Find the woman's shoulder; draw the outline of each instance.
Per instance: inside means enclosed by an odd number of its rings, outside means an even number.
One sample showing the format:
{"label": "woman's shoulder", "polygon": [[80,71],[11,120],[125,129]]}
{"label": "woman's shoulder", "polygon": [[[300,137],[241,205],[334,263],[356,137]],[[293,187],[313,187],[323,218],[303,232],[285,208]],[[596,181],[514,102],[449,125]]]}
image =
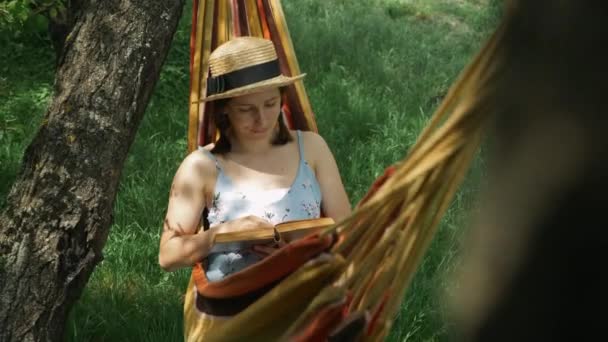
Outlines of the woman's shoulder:
{"label": "woman's shoulder", "polygon": [[306,157],[306,159],[314,165],[317,165],[318,162],[321,162],[327,158],[327,154],[331,153],[325,140],[321,135],[315,132],[311,131],[301,131],[300,136],[302,141],[301,141]]}
{"label": "woman's shoulder", "polygon": [[210,152],[213,148],[213,143],[205,146],[191,152],[184,158],[179,168],[178,173],[182,172],[185,173],[194,173],[198,175],[209,175],[215,172],[216,166],[216,161],[214,156]]}
{"label": "woman's shoulder", "polygon": [[[302,143],[306,146],[310,146],[312,147],[317,146],[320,144],[325,144],[325,141],[322,136],[315,132],[311,131],[299,131],[300,133],[300,138],[302,139]],[[294,136],[296,136],[298,131],[292,130],[294,131],[291,131]]]}
{"label": "woman's shoulder", "polygon": [[307,149],[311,149],[316,150],[320,148],[323,148],[327,146],[327,144],[324,138],[319,134],[315,132],[311,131],[301,131],[301,136],[302,142]]}

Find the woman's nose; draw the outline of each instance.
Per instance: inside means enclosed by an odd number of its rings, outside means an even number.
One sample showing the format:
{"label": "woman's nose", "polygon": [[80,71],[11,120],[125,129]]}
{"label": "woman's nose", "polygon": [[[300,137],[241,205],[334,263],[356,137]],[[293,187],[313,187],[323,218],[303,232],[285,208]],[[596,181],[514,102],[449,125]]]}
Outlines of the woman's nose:
{"label": "woman's nose", "polygon": [[257,109],[253,111],[253,117],[255,122],[261,124],[265,123],[264,122],[264,113],[262,109],[258,108],[255,108]]}
{"label": "woman's nose", "polygon": [[271,117],[271,112],[269,109],[265,108],[261,107],[263,108],[257,108],[254,112],[254,117],[256,122],[261,124],[265,124],[269,117]]}

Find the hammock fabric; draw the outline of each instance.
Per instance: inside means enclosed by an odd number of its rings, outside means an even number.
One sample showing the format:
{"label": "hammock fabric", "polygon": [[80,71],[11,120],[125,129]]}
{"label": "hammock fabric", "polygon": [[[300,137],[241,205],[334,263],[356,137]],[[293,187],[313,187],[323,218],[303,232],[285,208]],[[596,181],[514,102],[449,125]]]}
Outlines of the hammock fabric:
{"label": "hammock fabric", "polygon": [[[205,277],[203,261],[194,266],[184,305],[186,341],[196,341],[203,333],[206,341],[354,341],[359,340],[379,341],[386,337],[408,286],[437,228],[439,222],[462,180],[479,145],[487,111],[484,100],[491,89],[491,80],[498,73],[496,55],[502,35],[502,25],[457,80],[423,132],[404,160],[387,168],[382,176],[376,179],[351,216],[323,232],[289,244],[262,261],[216,283],[209,283]],[[205,95],[209,53],[217,46],[234,36],[250,35],[271,39],[275,44],[283,73],[289,76],[300,73],[279,0],[194,0],[191,48],[191,81],[189,135],[189,151],[211,142],[218,136],[211,118],[212,103],[197,102]],[[303,85],[299,82],[289,88],[283,111],[290,128],[317,131],[315,120]],[[232,317],[227,320],[201,324],[206,314]]]}

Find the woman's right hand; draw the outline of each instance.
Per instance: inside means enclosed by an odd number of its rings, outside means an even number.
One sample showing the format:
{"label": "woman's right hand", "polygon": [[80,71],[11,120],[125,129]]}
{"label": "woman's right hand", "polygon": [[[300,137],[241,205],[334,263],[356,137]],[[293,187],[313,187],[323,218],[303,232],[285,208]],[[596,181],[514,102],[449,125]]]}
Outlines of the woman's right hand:
{"label": "woman's right hand", "polygon": [[217,226],[216,233],[224,233],[231,232],[244,231],[258,229],[274,229],[274,225],[267,220],[254,215],[246,216],[226,222]]}

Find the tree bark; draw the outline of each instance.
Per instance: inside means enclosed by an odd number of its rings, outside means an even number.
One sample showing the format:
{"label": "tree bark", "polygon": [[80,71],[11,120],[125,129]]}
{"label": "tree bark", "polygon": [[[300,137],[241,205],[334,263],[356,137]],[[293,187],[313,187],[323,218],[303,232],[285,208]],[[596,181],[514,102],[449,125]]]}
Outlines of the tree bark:
{"label": "tree bark", "polygon": [[102,259],[102,249],[106,242],[112,220],[112,210],[122,168],[168,51],[183,8],[183,0],[148,1],[144,0],[89,0],[80,4],[81,12],[65,43],[63,57],[57,69],[53,98],[40,128],[25,153],[21,170],[8,196],[7,206],[0,215],[0,341],[58,341],[63,339],[65,324],[70,308],[79,297],[94,268]]}

